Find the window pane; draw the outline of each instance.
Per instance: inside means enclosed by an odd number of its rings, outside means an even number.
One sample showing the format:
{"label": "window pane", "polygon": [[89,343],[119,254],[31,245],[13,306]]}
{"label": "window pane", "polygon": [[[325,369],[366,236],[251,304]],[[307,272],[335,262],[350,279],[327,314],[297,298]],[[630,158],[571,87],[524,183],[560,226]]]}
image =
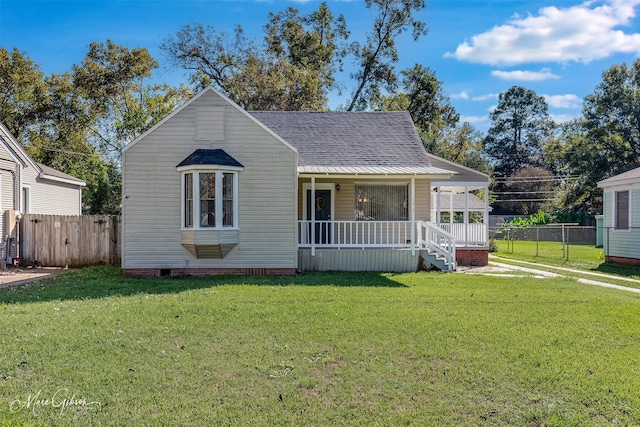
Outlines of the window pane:
{"label": "window pane", "polygon": [[184,191],[185,197],[184,210],[184,227],[193,227],[193,174],[189,173],[184,175]]}
{"label": "window pane", "polygon": [[627,191],[615,192],[616,218],[615,229],[629,229],[629,192]]}
{"label": "window pane", "polygon": [[200,195],[200,227],[215,227],[215,173],[199,173]]}
{"label": "window pane", "polygon": [[355,220],[384,221],[406,221],[408,218],[408,184],[395,184],[391,185],[379,184],[355,184]]}
{"label": "window pane", "polygon": [[233,226],[233,187],[234,175],[231,173],[225,173],[222,175],[223,201],[223,226]]}

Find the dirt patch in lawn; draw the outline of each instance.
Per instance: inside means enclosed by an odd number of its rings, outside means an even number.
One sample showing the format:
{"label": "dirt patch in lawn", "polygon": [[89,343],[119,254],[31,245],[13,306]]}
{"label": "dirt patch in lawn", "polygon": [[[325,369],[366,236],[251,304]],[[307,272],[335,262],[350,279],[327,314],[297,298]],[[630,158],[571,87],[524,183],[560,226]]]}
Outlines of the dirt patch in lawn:
{"label": "dirt patch in lawn", "polygon": [[0,288],[4,288],[12,286],[20,285],[34,281],[54,276],[58,274],[70,271],[69,269],[57,268],[30,268],[26,269],[24,268],[7,266],[6,270],[0,270]]}

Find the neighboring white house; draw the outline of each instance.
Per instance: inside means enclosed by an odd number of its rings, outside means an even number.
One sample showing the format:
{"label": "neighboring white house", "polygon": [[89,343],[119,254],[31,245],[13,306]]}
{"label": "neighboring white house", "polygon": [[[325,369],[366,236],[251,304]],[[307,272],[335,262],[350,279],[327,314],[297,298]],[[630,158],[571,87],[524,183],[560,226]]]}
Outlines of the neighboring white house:
{"label": "neighboring white house", "polygon": [[603,189],[603,246],[606,261],[611,261],[636,265],[640,265],[640,167],[609,178],[599,182],[597,186]]}
{"label": "neighboring white house", "polygon": [[34,161],[12,135],[4,125],[0,123],[0,230],[2,234],[0,245],[6,245],[8,240],[15,242],[16,236],[16,223],[23,214],[32,213],[43,214],[78,215],[82,214],[82,188],[86,182],[72,176]]}
{"label": "neighboring white house", "polygon": [[[292,274],[299,270],[351,270],[414,271],[426,263],[448,270],[455,268],[457,258],[486,260],[488,252],[487,233],[471,245],[458,241],[431,221],[432,181],[448,182],[463,169],[436,166],[425,150],[407,112],[248,112],[209,86],[125,148],[123,155],[123,238],[122,265],[126,274],[139,276],[227,274]],[[475,188],[488,188],[488,176],[464,168],[465,183],[473,181]],[[488,209],[486,204],[480,220],[483,230],[487,229]],[[464,257],[468,251],[477,251],[482,256]]]}

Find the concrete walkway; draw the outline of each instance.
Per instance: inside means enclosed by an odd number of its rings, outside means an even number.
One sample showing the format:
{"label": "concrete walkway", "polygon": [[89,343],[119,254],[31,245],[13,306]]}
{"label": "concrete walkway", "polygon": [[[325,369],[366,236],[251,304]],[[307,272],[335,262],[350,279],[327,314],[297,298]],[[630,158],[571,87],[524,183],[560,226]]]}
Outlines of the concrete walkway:
{"label": "concrete walkway", "polygon": [[[461,272],[465,274],[475,274],[490,275],[504,277],[513,277],[519,275],[514,273],[527,273],[536,278],[570,277],[575,278],[578,282],[586,284],[610,288],[640,294],[640,288],[627,287],[611,283],[607,280],[614,279],[620,281],[631,282],[640,285],[640,280],[624,277],[573,269],[523,261],[508,259],[490,255],[488,267],[472,268]],[[594,277],[594,279],[578,278],[568,275],[542,270],[539,267],[553,269],[557,271],[572,273]],[[508,260],[510,264],[498,262],[501,260]],[[519,264],[520,265],[511,264],[511,262]],[[515,274],[509,274],[510,271]]]}

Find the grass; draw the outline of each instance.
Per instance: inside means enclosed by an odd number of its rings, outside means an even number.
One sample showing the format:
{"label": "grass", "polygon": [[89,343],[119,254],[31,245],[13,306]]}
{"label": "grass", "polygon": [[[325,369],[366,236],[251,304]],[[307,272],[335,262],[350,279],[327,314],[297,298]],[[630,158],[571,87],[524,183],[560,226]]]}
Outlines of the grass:
{"label": "grass", "polygon": [[436,273],[390,274],[358,273],[316,273],[293,277],[232,277],[164,279],[126,279],[117,268],[92,268],[0,292],[0,425],[453,425],[579,426],[640,424],[640,371],[640,297],[623,292],[580,285],[571,279],[519,279]]}
{"label": "grass", "polygon": [[[597,248],[593,245],[581,244],[571,244],[564,248],[561,242],[540,242],[536,245],[536,241],[514,241],[512,246],[505,240],[495,240],[498,250],[495,255],[505,258],[549,265],[621,276],[640,280],[640,267],[604,261],[604,252],[602,248]],[[629,287],[629,282],[619,282],[618,283]],[[568,250],[568,260],[566,254]]]}

